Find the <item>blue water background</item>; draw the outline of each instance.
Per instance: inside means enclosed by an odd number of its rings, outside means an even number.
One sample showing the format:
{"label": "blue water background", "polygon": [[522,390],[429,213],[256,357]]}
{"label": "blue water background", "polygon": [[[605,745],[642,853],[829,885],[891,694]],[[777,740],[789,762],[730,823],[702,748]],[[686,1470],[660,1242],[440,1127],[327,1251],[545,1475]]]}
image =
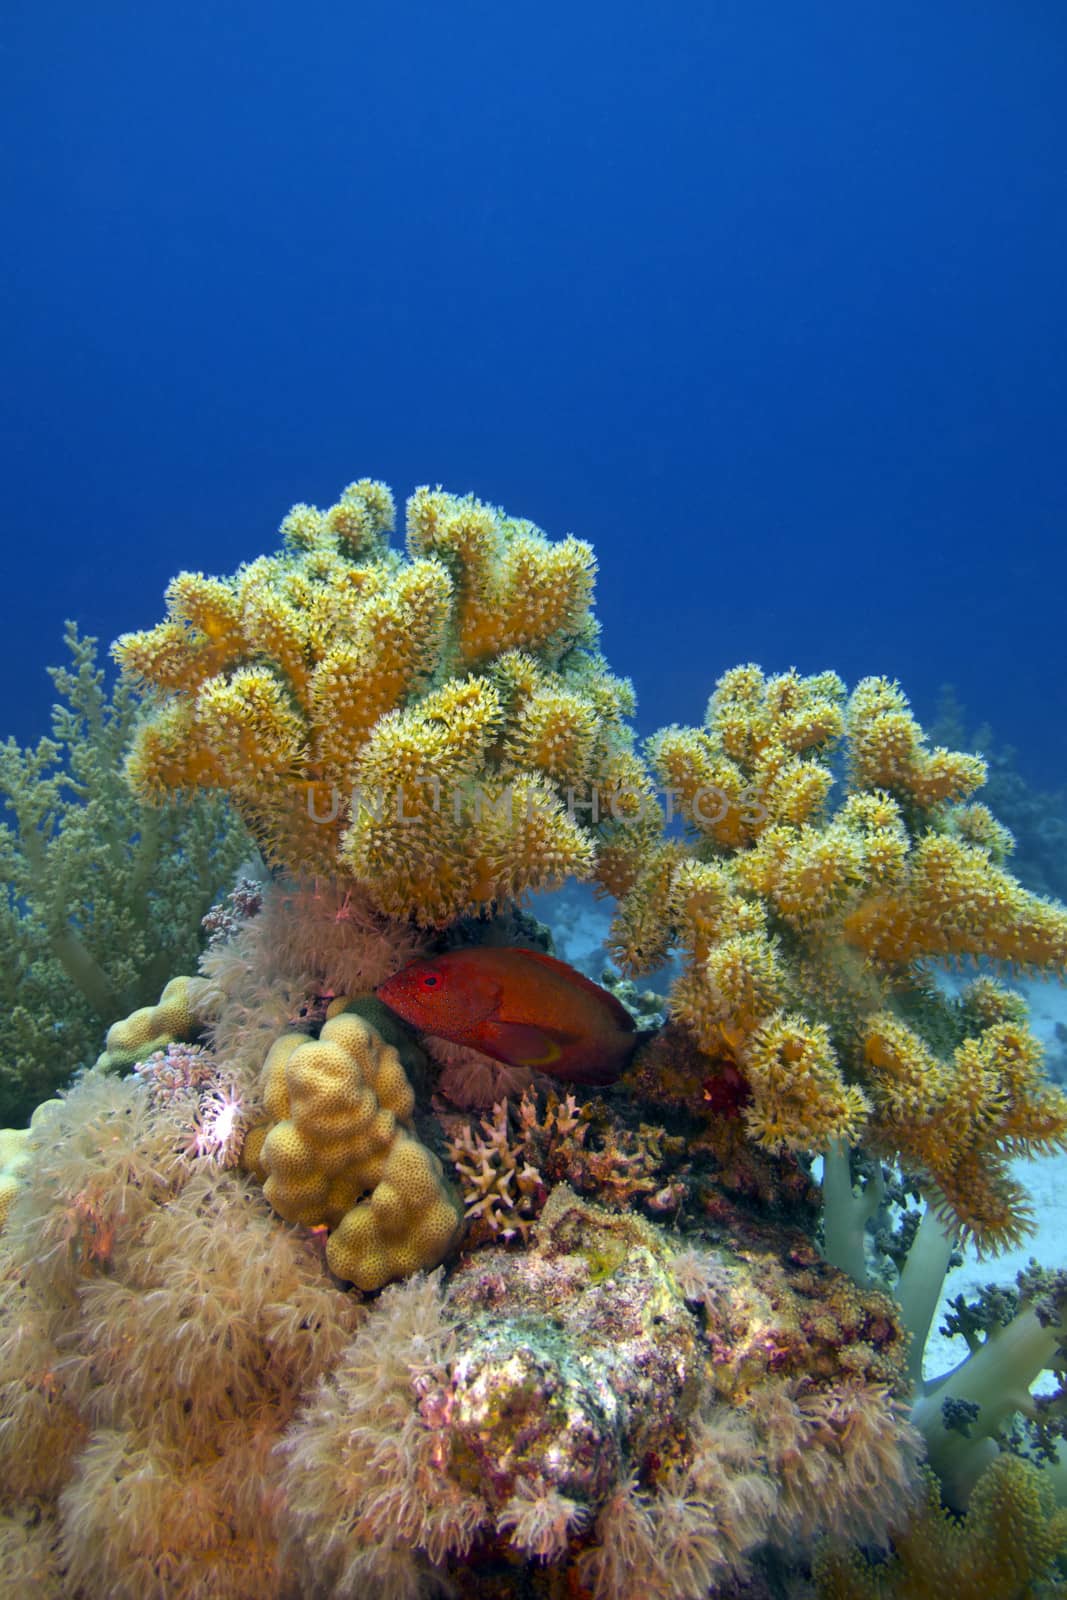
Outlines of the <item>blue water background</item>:
{"label": "blue water background", "polygon": [[1066,785],[1064,638],[1067,506],[1067,16],[1059,0],[734,1],[697,3],[275,3],[14,0],[0,29],[0,141],[4,160],[1,727],[27,740],[44,730],[65,615],[105,639],[160,617],[163,585],[182,566],[223,573],[266,548],[291,501],[327,503],[355,476],[384,477],[401,498],[424,481],[479,495],[597,547],[605,650],[638,687],[641,728],[699,719],[716,675],[736,661],[899,677],[926,718],[945,679],[1019,751],[1025,772],[1044,786]]}

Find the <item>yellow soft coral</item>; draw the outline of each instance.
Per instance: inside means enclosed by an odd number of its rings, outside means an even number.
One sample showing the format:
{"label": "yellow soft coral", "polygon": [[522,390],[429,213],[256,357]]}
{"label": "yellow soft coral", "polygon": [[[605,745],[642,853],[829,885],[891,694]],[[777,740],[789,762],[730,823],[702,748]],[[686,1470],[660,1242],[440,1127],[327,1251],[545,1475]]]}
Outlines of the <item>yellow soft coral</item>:
{"label": "yellow soft coral", "polygon": [[1056,1508],[1052,1486],[1038,1468],[1011,1455],[999,1455],[979,1478],[963,1521],[943,1509],[937,1477],[926,1469],[924,1502],[908,1523],[893,1533],[893,1553],[888,1560],[872,1567],[856,1550],[838,1545],[824,1547],[816,1556],[814,1574],[819,1600],[942,1600],[949,1594],[956,1600],[1036,1600],[1037,1595],[1062,1593],[1062,1586],[1055,1581],[1055,1562],[1067,1555],[1067,1511]]}
{"label": "yellow soft coral", "polygon": [[[1039,1049],[1003,992],[985,978],[953,1004],[935,994],[919,963],[982,957],[1046,972],[1067,967],[1067,909],[1028,894],[1003,867],[1011,838],[970,795],[985,775],[980,759],[929,747],[899,687],[880,678],[863,681],[850,698],[835,674],[766,676],[748,664],[719,680],[702,729],[669,728],[650,741],[651,766],[690,827],[689,848],[656,832],[630,832],[623,860],[608,860],[621,902],[614,932],[615,952],[631,970],[651,967],[679,945],[685,958],[670,1007],[709,1060],[709,1075],[732,1063],[752,1093],[743,1116],[749,1134],[768,1149],[825,1149],[832,1141],[861,1142],[925,1175],[937,1209],[984,1246],[1006,1245],[1018,1238],[1029,1220],[1025,1197],[1007,1173],[1008,1156],[1060,1148],[1067,1142],[1067,1097],[1043,1081]],[[848,778],[843,795],[834,793],[841,764]]]}
{"label": "yellow soft coral", "polygon": [[283,550],[250,562],[230,579],[183,573],[167,589],[168,617],[154,628],[120,638],[114,652],[128,674],[157,693],[128,758],[128,777],[149,798],[182,788],[211,787],[226,791],[272,861],[294,869],[354,878],[384,913],[436,924],[570,875],[591,877],[599,844],[620,859],[646,824],[613,805],[620,786],[646,780],[624,720],[633,708],[632,689],[606,672],[589,607],[596,564],[589,546],[571,538],[553,544],[536,529],[476,500],[420,488],[407,504],[407,559],[387,546],[395,512],[385,486],[362,479],[325,512],[300,504],[282,523]]}
{"label": "yellow soft coral", "polygon": [[432,555],[445,562],[459,590],[455,632],[462,666],[477,665],[509,648],[544,652],[553,662],[573,640],[591,634],[588,612],[596,566],[591,547],[573,537],[551,546],[531,523],[509,519],[470,497],[459,499],[428,487],[417,491],[409,505],[407,542],[411,555]]}
{"label": "yellow soft coral", "polygon": [[456,1240],[460,1224],[459,1204],[445,1182],[440,1162],[410,1131],[415,1097],[396,1050],[362,1017],[345,1011],[325,1023],[317,1040],[296,1033],[283,1035],[272,1047],[262,1070],[262,1093],[271,1124],[250,1134],[243,1158],[246,1167],[264,1178],[265,1197],[282,1217],[305,1226],[331,1229],[326,1258],[333,1272],[367,1292],[394,1279],[437,1264]]}
{"label": "yellow soft coral", "polygon": [[1067,963],[1067,910],[1030,894],[992,860],[987,848],[950,835],[930,834],[916,841],[909,856],[906,875],[896,892],[864,898],[850,913],[844,924],[849,941],[884,966],[900,966],[927,956],[985,956],[1037,970],[1060,969]]}

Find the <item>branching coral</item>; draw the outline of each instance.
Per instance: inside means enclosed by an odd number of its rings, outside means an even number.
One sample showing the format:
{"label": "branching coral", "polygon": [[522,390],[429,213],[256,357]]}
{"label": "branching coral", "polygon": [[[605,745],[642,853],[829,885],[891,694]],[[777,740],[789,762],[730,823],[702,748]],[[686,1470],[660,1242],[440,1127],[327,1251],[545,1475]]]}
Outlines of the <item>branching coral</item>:
{"label": "branching coral", "polygon": [[567,877],[590,877],[595,864],[596,820],[579,811],[593,776],[616,784],[632,756],[624,716],[633,708],[630,686],[611,677],[596,649],[590,603],[595,565],[590,547],[572,538],[551,544],[537,529],[478,502],[420,488],[407,504],[407,560],[387,548],[395,513],[388,489],[366,480],[352,485],[327,513],[297,506],[282,525],[284,551],[254,561],[228,580],[184,572],[168,588],[168,620],[119,640],[115,652],[127,673],[159,694],[159,703],[139,729],[127,768],[136,790],[147,798],[199,787],[227,792],[272,861],[300,870],[352,878],[380,911],[433,924]]}
{"label": "branching coral", "polygon": [[[835,1142],[863,1145],[922,1173],[945,1216],[985,1247],[1011,1243],[1027,1228],[1025,1197],[1007,1175],[1008,1156],[1062,1148],[1067,1140],[1067,1097],[1044,1082],[1040,1051],[1010,994],[982,977],[955,1003],[942,997],[928,977],[931,964],[979,956],[1037,971],[1063,971],[1067,960],[1067,910],[1024,892],[1001,863],[1009,838],[980,806],[967,803],[985,775],[980,759],[928,747],[900,689],[882,679],[864,680],[849,699],[835,675],[766,677],[750,665],[720,679],[701,730],[668,729],[651,741],[651,766],[689,821],[692,842],[634,840],[626,891],[615,928],[617,954],[634,970],[650,964],[680,944],[686,963],[671,996],[672,1015],[690,1031],[713,1070],[739,1073],[749,1094],[741,1114],[751,1136],[767,1149],[824,1150]],[[839,759],[846,777],[840,798],[833,797]]]}
{"label": "branching coral", "polygon": [[196,964],[200,919],[250,848],[247,836],[217,796],[147,806],[130,793],[122,770],[140,705],[130,686],[121,683],[110,698],[96,663],[95,642],[68,624],[66,639],[72,666],[50,672],[60,700],[53,711],[52,737],[25,751],[10,740],[0,748],[0,790],[13,821],[0,829],[0,1080],[0,1122],[21,1120],[79,1066],[94,1061],[109,1021],[155,998],[167,976]]}
{"label": "branching coral", "polygon": [[512,1114],[507,1101],[497,1101],[490,1116],[482,1117],[480,1131],[462,1122],[446,1147],[462,1183],[466,1214],[469,1224],[468,1244],[473,1246],[489,1237],[526,1240],[553,1183],[561,1181],[609,1206],[622,1209],[641,1198],[656,1211],[678,1209],[685,1192],[685,1183],[667,1184],[664,1169],[679,1162],[686,1141],[666,1135],[663,1129],[642,1124],[637,1130],[619,1128],[593,1105],[579,1106],[571,1094],[561,1099],[551,1091],[543,1105],[526,1089]]}

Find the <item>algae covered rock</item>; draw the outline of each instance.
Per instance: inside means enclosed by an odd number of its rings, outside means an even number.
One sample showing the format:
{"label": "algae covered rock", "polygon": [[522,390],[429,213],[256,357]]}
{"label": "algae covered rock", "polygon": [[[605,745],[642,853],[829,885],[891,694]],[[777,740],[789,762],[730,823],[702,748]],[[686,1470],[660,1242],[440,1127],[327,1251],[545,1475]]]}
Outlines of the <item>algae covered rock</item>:
{"label": "algae covered rock", "polygon": [[524,1251],[487,1247],[459,1263],[447,1285],[418,1275],[388,1289],[286,1437],[286,1517],[317,1581],[326,1586],[357,1575],[367,1590],[403,1579],[414,1596],[444,1573],[462,1595],[504,1592],[517,1563],[534,1562],[551,1589],[552,1575],[602,1600],[702,1600],[744,1572],[763,1545],[797,1556],[820,1534],[856,1530],[877,1543],[912,1500],[917,1443],[892,1388],[902,1364],[901,1333],[884,1296],[864,1293],[814,1257],[797,1231],[751,1224],[738,1249],[684,1249],[663,1229],[629,1214],[602,1210],[561,1185],[554,1189]]}
{"label": "algae covered rock", "polygon": [[602,1502],[620,1474],[665,1443],[695,1405],[707,1356],[699,1327],[677,1290],[662,1234],[633,1215],[608,1212],[584,1203],[563,1185],[553,1191],[537,1226],[535,1251],[483,1250],[453,1278],[448,1300],[465,1325],[463,1348],[451,1372],[447,1393],[425,1399],[424,1407],[448,1406],[454,1470],[476,1479],[488,1503],[499,1510],[523,1480],[554,1488],[593,1508]]}

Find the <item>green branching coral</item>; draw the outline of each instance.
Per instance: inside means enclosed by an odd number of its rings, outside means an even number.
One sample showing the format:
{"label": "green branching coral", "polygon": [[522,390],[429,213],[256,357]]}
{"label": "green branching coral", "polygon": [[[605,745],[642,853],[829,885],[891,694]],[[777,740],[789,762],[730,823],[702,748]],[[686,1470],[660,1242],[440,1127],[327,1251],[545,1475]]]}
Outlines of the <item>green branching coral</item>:
{"label": "green branching coral", "polygon": [[297,505],[282,524],[283,549],[222,580],[184,572],[167,589],[168,619],[118,640],[116,655],[126,672],[161,696],[136,735],[128,766],[135,789],[146,798],[200,787],[227,792],[272,861],[294,870],[353,879],[383,914],[437,925],[535,888],[594,873],[597,834],[587,794],[593,775],[610,786],[624,782],[633,758],[625,718],[634,705],[630,685],[611,676],[598,652],[590,605],[595,564],[590,546],[570,537],[553,544],[535,527],[476,501],[420,488],[407,506],[407,557],[389,548],[394,500],[384,485],[363,479],[325,512]]}
{"label": "green branching coral", "polygon": [[60,699],[53,712],[52,736],[23,751],[12,739],[0,748],[0,789],[13,820],[0,829],[0,1124],[18,1124],[80,1065],[95,1059],[109,1022],[156,997],[171,973],[196,966],[200,919],[249,849],[249,840],[224,803],[214,796],[150,807],[132,796],[122,771],[140,704],[130,686],[120,684],[109,697],[92,640],[68,623],[66,638],[72,665],[50,672]]}

